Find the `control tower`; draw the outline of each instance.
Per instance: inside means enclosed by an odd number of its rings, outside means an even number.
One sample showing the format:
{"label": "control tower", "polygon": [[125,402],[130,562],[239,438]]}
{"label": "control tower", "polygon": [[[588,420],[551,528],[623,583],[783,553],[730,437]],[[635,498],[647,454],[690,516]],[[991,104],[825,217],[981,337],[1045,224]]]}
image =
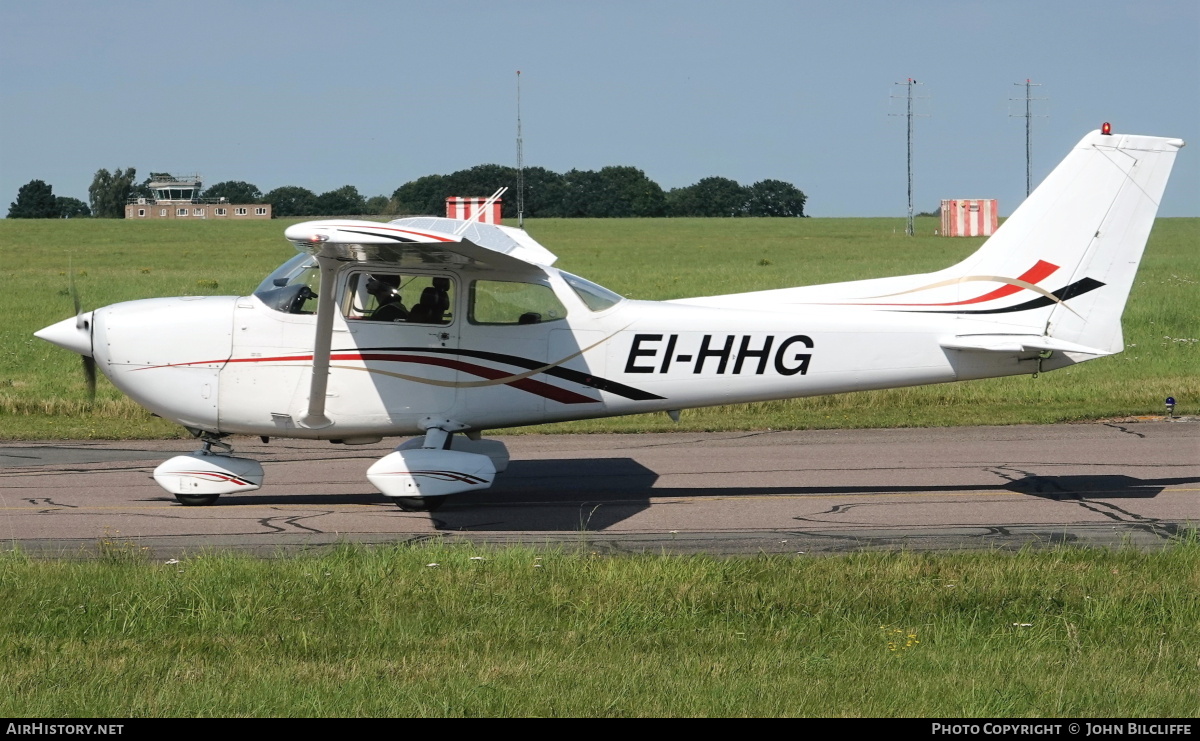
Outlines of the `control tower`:
{"label": "control tower", "polygon": [[148,185],[152,196],[131,198],[125,208],[125,219],[239,219],[272,219],[272,208],[270,204],[231,204],[223,198],[201,198],[202,184],[199,175],[175,176],[165,173],[152,173]]}

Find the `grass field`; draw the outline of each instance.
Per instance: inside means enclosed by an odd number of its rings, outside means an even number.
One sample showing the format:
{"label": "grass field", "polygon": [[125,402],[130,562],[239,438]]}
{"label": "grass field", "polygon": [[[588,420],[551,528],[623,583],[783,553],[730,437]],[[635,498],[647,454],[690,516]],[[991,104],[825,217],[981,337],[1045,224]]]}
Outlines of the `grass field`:
{"label": "grass field", "polygon": [[692,716],[1193,718],[1200,714],[1200,642],[1200,544],[1188,539],[1158,553],[1069,549],[1001,554],[864,553],[830,558],[796,555],[730,559],[703,557],[602,557],[580,550],[493,549],[435,544],[376,549],[345,547],[330,554],[269,561],[218,553],[165,563],[146,561],[135,544],[112,539],[98,561],[40,561],[14,554],[0,555],[0,714],[7,717],[382,716]]}
{"label": "grass field", "polygon": [[[69,284],[74,281],[86,308],[151,296],[247,294],[273,268],[295,252],[281,237],[288,220],[242,223],[102,220],[0,220],[5,290],[0,295],[0,438],[160,438],[183,434],[177,426],[151,417],[102,380],[96,403],[87,404],[78,357],[33,338],[33,331],[72,314]],[[535,431],[619,431],[780,429],[1042,423],[1161,413],[1166,395],[1179,400],[1178,413],[1194,413],[1200,396],[1200,312],[1196,311],[1200,272],[1200,219],[1159,219],[1154,230],[1125,315],[1126,353],[1034,378],[1022,377],[685,411],[678,425],[660,414],[528,428]],[[559,256],[558,266],[592,279],[632,298],[667,299],[929,271],[948,266],[973,251],[983,240],[935,237],[936,219],[917,219],[917,237],[905,237],[902,219],[712,219],[530,220],[527,230]]]}
{"label": "grass field", "polygon": [[[1200,540],[1188,536],[1160,551],[1056,549],[1017,553],[863,553],[832,557],[603,557],[587,549],[543,550],[428,544],[382,548],[342,547],[327,555],[268,560],[215,552],[168,563],[150,561],[139,544],[114,535],[100,542],[98,560],[45,560],[0,553],[0,714],[9,717],[471,717],[773,717],[1191,718],[1199,715]],[[246,293],[293,251],[280,237],[285,223],[0,222],[5,287],[0,300],[0,436],[9,438],[152,437],[178,434],[178,427],[150,417],[102,381],[96,404],[87,405],[77,357],[32,338],[31,332],[72,313],[69,285],[73,279],[87,307],[158,295]],[[1126,314],[1127,353],[1033,379],[1019,378],[686,412],[678,427],[661,415],[553,426],[560,430],[642,430],[932,425],[1053,421],[1160,412],[1162,397],[1173,394],[1186,414],[1196,398],[1200,219],[1159,220]],[[560,265],[635,298],[672,298],[931,270],[950,265],[981,241],[932,237],[934,221],[918,221],[919,237],[905,238],[901,219],[698,220],[532,221],[529,230],[560,256]]]}

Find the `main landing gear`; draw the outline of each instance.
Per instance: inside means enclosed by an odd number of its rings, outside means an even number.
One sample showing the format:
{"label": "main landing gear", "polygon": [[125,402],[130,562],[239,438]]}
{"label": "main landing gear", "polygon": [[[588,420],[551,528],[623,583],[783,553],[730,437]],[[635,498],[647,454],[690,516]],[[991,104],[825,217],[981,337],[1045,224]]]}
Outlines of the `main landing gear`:
{"label": "main landing gear", "polygon": [[489,488],[497,475],[506,469],[509,459],[508,451],[500,441],[481,439],[477,431],[458,435],[466,426],[449,420],[428,418],[424,421],[425,437],[411,439],[371,466],[367,473],[368,480],[405,511],[436,512],[448,495]]}

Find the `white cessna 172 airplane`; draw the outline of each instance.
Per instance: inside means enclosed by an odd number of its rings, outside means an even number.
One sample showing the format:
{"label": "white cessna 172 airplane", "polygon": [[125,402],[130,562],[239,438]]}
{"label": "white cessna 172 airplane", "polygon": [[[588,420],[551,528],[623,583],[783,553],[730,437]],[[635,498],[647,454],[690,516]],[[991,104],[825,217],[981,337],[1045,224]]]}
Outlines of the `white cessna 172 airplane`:
{"label": "white cessna 172 airplane", "polygon": [[266,278],[252,296],[155,298],[114,304],[49,326],[35,335],[84,356],[126,394],[151,411],[186,427],[203,442],[203,449],[165,461],[153,474],[160,485],[186,505],[212,504],[220,495],[259,489],[264,471],[257,461],[235,457],[221,438],[233,434],[321,439],[361,445],[392,436],[416,436],[368,468],[367,479],[405,510],[433,510],[451,494],[489,487],[509,461],[503,443],[480,437],[488,429],[557,421],[688,408],[995,377],[1052,370],[1124,350],[1120,318],[1181,140],[1110,133],[1107,126],[1087,135],[982,247],[961,263],[934,273],[659,302],[631,300],[552,266],[556,257],[519,229],[444,218],[405,218],[386,223],[334,219],[296,224],[284,232],[300,253]]}

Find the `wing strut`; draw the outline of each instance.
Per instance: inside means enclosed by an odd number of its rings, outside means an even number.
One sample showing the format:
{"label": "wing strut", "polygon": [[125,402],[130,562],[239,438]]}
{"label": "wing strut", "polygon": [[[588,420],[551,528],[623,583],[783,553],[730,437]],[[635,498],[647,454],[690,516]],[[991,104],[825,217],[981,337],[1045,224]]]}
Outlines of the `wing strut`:
{"label": "wing strut", "polygon": [[313,353],[312,373],[307,414],[298,423],[305,428],[316,429],[327,427],[334,423],[325,415],[325,410],[334,315],[336,309],[335,292],[336,275],[339,264],[339,259],[318,254],[316,258],[320,268],[320,282]]}

